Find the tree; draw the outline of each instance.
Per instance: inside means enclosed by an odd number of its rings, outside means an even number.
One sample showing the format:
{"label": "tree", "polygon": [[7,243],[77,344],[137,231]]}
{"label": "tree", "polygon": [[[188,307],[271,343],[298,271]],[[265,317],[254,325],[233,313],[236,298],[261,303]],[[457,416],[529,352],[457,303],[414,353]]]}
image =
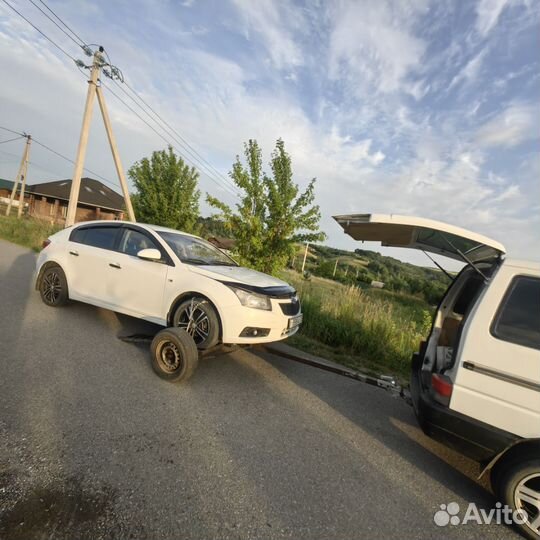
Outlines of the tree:
{"label": "tree", "polygon": [[210,205],[221,211],[220,218],[224,220],[237,242],[237,252],[242,263],[267,273],[275,273],[286,266],[287,261],[294,255],[294,243],[319,241],[324,240],[326,235],[318,230],[320,211],[318,205],[313,205],[315,179],[311,180],[304,192],[300,194],[298,185],[293,182],[290,156],[285,150],[283,141],[278,139],[270,164],[273,176],[268,176],[262,172],[262,153],[257,141],[251,140],[244,145],[245,165],[237,158],[230,175],[235,184],[244,194],[234,211],[226,204],[207,194],[207,200]]}
{"label": "tree", "polygon": [[166,150],[154,151],[149,159],[144,158],[137,162],[129,169],[128,173],[137,191],[132,198],[134,209],[137,217],[140,221],[173,228],[187,232],[196,232],[198,228],[199,206],[200,192],[197,188],[199,175],[195,168],[189,166],[179,157],[174,152],[171,146]]}

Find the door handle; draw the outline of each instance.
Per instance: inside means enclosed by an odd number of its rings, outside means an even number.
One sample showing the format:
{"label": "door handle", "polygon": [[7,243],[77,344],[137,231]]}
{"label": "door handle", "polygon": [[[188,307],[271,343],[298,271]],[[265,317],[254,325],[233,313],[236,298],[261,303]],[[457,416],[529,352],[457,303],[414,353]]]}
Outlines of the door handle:
{"label": "door handle", "polygon": [[79,253],[76,251],[72,251],[74,250],[70,251],[69,250],[70,255],[77,256],[79,256]]}
{"label": "door handle", "polygon": [[109,263],[109,266],[113,268],[120,269],[121,269],[121,265],[117,263]]}

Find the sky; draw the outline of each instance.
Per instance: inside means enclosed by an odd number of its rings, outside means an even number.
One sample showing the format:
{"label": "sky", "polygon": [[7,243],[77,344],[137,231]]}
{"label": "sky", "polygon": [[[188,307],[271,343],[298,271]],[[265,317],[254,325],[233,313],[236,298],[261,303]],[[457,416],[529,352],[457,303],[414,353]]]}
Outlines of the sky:
{"label": "sky", "polygon": [[[540,0],[375,0],[294,2],[287,0],[117,0],[113,1],[47,0],[47,4],[87,43],[103,44],[112,62],[124,71],[125,79],[219,174],[201,174],[200,188],[232,205],[236,201],[226,177],[236,156],[250,137],[258,140],[264,151],[265,171],[277,138],[282,137],[292,160],[295,181],[303,188],[316,177],[316,200],[322,212],[321,228],[329,235],[326,244],[347,249],[374,249],[403,260],[430,265],[423,255],[367,243],[361,246],[344,234],[331,215],[354,213],[390,213],[420,216],[443,221],[482,233],[503,243],[511,257],[540,260]],[[28,133],[70,158],[75,158],[87,85],[75,64],[0,1],[0,125]],[[112,122],[125,168],[167,144],[104,87]],[[93,117],[86,167],[118,183],[98,108]],[[72,177],[73,166],[34,144],[28,183]],[[8,1],[71,55],[89,62],[81,50],[28,0]],[[0,145],[0,178],[14,178],[22,150],[22,140]],[[13,136],[0,131],[0,142]],[[212,211],[202,202],[203,216]],[[114,84],[112,89],[130,103]]]}

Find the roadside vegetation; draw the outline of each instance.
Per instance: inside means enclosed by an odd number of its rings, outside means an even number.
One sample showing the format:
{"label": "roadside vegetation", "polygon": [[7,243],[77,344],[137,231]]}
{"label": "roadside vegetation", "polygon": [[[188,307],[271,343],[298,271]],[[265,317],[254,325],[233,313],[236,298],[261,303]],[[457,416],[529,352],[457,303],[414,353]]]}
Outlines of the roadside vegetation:
{"label": "roadside vegetation", "polygon": [[289,343],[308,352],[329,358],[356,369],[367,369],[372,372],[396,374],[402,378],[408,378],[412,353],[419,347],[419,342],[427,336],[431,323],[431,307],[421,299],[374,289],[364,289],[351,285],[344,285],[331,280],[317,278],[303,279],[299,273],[289,270],[283,273],[283,278],[295,286],[301,299],[304,321],[298,334],[290,339]]}
{"label": "roadside vegetation", "polygon": [[0,238],[29,248],[35,251],[40,251],[42,247],[42,242],[60,229],[60,227],[41,220],[28,217],[23,217],[19,220],[15,213],[8,217],[4,215],[5,209],[0,208],[1,213],[0,218]]}

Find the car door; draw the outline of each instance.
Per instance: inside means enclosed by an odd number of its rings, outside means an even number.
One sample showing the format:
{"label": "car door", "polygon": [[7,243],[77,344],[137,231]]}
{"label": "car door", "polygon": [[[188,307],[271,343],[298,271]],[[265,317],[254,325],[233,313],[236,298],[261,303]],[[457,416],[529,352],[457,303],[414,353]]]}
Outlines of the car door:
{"label": "car door", "polygon": [[119,225],[95,225],[81,226],[74,229],[70,235],[68,243],[69,278],[70,296],[74,298],[102,304],[107,304],[109,285],[108,280],[111,274],[109,262],[116,247],[121,230]]}
{"label": "car door", "polygon": [[[132,315],[162,323],[166,318],[163,305],[163,295],[169,266],[172,262],[159,242],[145,229],[134,226],[124,226],[118,244],[118,250],[109,254],[109,262],[110,275],[107,281],[107,296],[112,304],[119,310]],[[158,249],[162,254],[162,261],[143,260],[137,256],[138,251],[149,248]]]}
{"label": "car door", "polygon": [[486,291],[485,295],[470,318],[470,324],[464,328],[463,343],[450,404],[452,409],[522,437],[540,437],[540,277],[529,272],[524,268],[503,264]]}

